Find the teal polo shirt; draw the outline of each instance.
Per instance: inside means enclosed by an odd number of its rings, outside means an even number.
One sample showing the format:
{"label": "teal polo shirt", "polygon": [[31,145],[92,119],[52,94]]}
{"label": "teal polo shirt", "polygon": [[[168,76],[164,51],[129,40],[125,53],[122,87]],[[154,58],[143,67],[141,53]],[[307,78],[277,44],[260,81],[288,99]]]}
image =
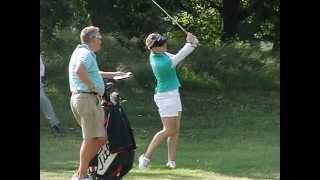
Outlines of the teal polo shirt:
{"label": "teal polo shirt", "polygon": [[165,92],[177,89],[181,86],[178,78],[177,75],[175,67],[172,66],[172,62],[169,57],[169,56],[164,53],[157,53],[151,52],[149,58],[151,67],[154,75],[155,75],[157,82],[156,92]]}

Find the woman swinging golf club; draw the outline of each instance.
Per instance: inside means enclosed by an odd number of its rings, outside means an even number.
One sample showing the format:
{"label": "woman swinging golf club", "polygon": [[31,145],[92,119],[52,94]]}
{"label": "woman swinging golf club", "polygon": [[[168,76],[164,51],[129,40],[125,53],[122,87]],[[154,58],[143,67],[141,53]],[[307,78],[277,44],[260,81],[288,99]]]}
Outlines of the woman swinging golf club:
{"label": "woman swinging golf club", "polygon": [[158,108],[162,123],[163,129],[155,134],[146,151],[139,158],[139,169],[143,169],[147,168],[154,152],[159,145],[167,138],[168,154],[168,161],[166,166],[170,168],[176,168],[176,149],[180,127],[180,123],[182,108],[179,91],[179,87],[181,86],[176,73],[176,66],[198,46],[199,42],[195,36],[188,32],[187,31],[186,43],[182,49],[175,55],[167,52],[167,38],[157,33],[153,33],[147,36],[145,44],[150,51],[149,59],[152,70],[157,81],[157,86],[155,90],[154,100]]}

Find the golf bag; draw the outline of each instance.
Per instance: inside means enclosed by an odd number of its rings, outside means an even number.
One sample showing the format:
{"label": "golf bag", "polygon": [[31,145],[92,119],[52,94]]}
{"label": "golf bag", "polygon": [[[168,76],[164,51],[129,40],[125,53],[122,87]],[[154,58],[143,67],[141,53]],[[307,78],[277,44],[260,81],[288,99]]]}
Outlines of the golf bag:
{"label": "golf bag", "polygon": [[106,92],[103,98],[102,106],[104,110],[106,121],[105,125],[106,129],[106,133],[108,138],[108,143],[103,146],[95,157],[90,163],[89,168],[89,172],[94,180],[121,180],[132,168],[134,160],[134,156],[136,147],[133,131],[127,116],[124,110],[120,104],[120,98],[118,92],[114,92],[109,95],[110,90],[113,85],[107,83]]}

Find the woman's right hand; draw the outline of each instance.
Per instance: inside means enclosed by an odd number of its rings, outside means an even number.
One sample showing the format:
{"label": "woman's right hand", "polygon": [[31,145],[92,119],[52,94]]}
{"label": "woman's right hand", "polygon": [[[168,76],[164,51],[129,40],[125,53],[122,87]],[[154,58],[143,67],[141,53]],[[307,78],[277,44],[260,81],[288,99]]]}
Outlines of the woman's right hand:
{"label": "woman's right hand", "polygon": [[199,41],[196,36],[195,37],[192,33],[188,32],[187,33],[186,42],[189,43],[191,43],[192,46],[197,47],[199,43]]}

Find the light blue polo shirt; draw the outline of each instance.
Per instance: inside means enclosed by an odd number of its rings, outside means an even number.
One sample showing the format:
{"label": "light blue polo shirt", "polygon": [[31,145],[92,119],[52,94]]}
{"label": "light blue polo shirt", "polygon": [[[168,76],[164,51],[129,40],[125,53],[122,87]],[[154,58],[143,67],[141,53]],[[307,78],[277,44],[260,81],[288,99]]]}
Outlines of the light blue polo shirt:
{"label": "light blue polo shirt", "polygon": [[175,67],[172,66],[172,62],[169,56],[164,53],[157,53],[151,52],[149,58],[151,67],[154,75],[155,75],[157,82],[156,92],[165,92],[177,89],[181,86],[178,78],[177,75]]}
{"label": "light blue polo shirt", "polygon": [[95,53],[89,49],[88,45],[84,44],[79,44],[73,52],[69,63],[69,83],[71,92],[82,91],[86,92],[90,92],[90,90],[88,86],[82,81],[81,81],[76,72],[76,66],[78,63],[82,63],[85,67],[89,76],[90,80],[94,83],[99,92],[101,96],[104,94],[105,88],[103,79],[100,73],[99,74],[99,69],[98,67]]}

